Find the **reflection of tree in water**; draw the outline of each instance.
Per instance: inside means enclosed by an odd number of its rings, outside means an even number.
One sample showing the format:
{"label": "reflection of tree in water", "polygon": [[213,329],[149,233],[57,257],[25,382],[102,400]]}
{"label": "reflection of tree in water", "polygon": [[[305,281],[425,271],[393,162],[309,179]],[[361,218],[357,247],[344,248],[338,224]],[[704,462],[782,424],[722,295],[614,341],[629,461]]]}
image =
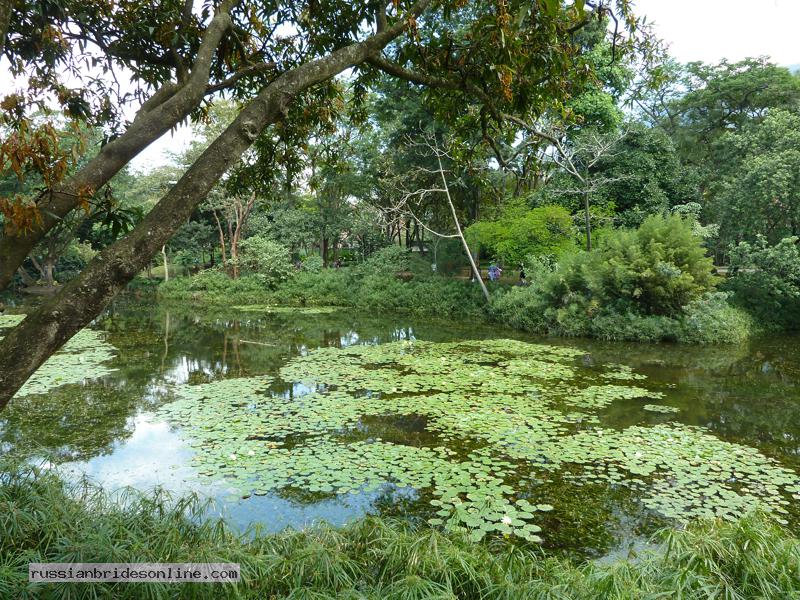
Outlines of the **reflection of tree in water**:
{"label": "reflection of tree in water", "polygon": [[778,337],[753,339],[748,344],[705,347],[670,345],[624,344],[578,341],[573,344],[587,349],[587,366],[600,366],[608,361],[626,364],[649,377],[650,386],[664,392],[666,402],[682,410],[673,415],[647,414],[641,410],[641,401],[615,403],[604,412],[604,421],[619,427],[641,422],[657,423],[676,420],[682,423],[705,427],[723,439],[756,447],[781,460],[800,465],[800,362],[798,337]]}
{"label": "reflection of tree in water", "polygon": [[95,456],[109,454],[117,441],[127,439],[133,432],[132,416],[151,405],[151,400],[140,386],[130,387],[124,381],[121,385],[115,384],[94,383],[84,386],[76,385],[62,386],[42,395],[32,395],[14,399],[4,411],[0,423],[0,438],[5,452],[20,458],[45,458],[56,463],[74,460],[86,460]]}
{"label": "reflection of tree in water", "polygon": [[519,498],[533,497],[539,502],[549,503],[554,506],[554,511],[537,513],[537,524],[546,532],[542,546],[550,551],[575,553],[575,558],[598,557],[634,542],[649,538],[658,528],[667,525],[667,520],[646,509],[631,490],[621,487],[614,487],[604,484],[586,484],[579,486],[563,478],[563,473],[556,473],[543,482],[530,483],[519,491]]}

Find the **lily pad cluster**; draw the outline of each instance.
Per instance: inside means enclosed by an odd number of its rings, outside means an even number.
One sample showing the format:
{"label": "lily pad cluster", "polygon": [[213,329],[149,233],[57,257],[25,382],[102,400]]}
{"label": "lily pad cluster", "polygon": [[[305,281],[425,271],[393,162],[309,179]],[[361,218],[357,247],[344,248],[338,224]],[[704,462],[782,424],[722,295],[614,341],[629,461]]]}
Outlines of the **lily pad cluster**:
{"label": "lily pad cluster", "polygon": [[661,413],[665,414],[680,413],[680,408],[664,405],[647,404],[642,407],[645,411]]}
{"label": "lily pad cluster", "polygon": [[[430,523],[450,529],[467,529],[475,540],[489,534],[512,535],[539,542],[536,514],[553,509],[535,498],[536,481],[557,470],[578,482],[625,486],[634,489],[646,507],[668,517],[685,520],[700,516],[735,516],[757,505],[778,514],[785,511],[785,494],[800,491],[799,477],[751,448],[727,443],[702,430],[674,424],[618,430],[601,428],[600,412],[613,402],[660,399],[664,394],[643,387],[644,377],[621,365],[589,368],[580,367],[581,350],[510,340],[485,340],[444,343],[415,341],[316,349],[293,359],[280,370],[276,379],[266,376],[219,380],[208,384],[178,386],[175,402],[160,409],[163,416],[182,427],[194,449],[200,475],[223,482],[244,497],[297,490],[313,494],[332,495],[405,488],[430,505]],[[386,438],[367,426],[370,418],[413,417],[423,423],[428,442],[416,445]],[[278,392],[279,380],[294,385],[292,394]]]}
{"label": "lily pad cluster", "polygon": [[17,325],[24,320],[26,315],[22,314],[9,314],[7,315],[0,315],[0,329],[8,328],[13,327]]}
{"label": "lily pad cluster", "polygon": [[673,423],[648,427],[635,426],[619,431],[598,428],[559,438],[545,451],[548,469],[559,469],[567,465],[585,467],[575,477],[584,482],[600,482],[631,487],[639,491],[644,505],[667,517],[682,521],[698,518],[720,517],[732,520],[756,508],[760,508],[776,514],[777,520],[782,521],[790,501],[786,497],[800,486],[800,476],[750,447],[724,441],[700,428]]}
{"label": "lily pad cluster", "polygon": [[[61,348],[58,352],[54,354],[34,373],[16,394],[15,398],[38,394],[43,394],[61,385],[78,383],[107,375],[115,370],[104,364],[115,356],[116,350],[113,346],[105,341],[103,332],[89,329],[85,329],[80,331]],[[0,329],[15,326],[24,319],[26,315],[0,315]]]}

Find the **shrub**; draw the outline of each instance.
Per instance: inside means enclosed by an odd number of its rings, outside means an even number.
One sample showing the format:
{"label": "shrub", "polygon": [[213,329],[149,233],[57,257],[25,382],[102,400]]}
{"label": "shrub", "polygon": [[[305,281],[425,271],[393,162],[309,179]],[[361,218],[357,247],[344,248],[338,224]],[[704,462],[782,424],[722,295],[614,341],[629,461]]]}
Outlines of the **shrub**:
{"label": "shrub", "polygon": [[763,236],[759,236],[754,243],[743,242],[731,248],[731,275],[723,286],[734,293],[734,302],[748,310],[761,323],[771,328],[796,329],[800,326],[800,239],[793,237],[783,239],[777,244],[771,247]]}
{"label": "shrub", "polygon": [[342,268],[340,269],[322,269],[318,272],[301,271],[291,279],[285,282],[276,289],[272,297],[273,301],[280,304],[334,306],[346,306],[351,304],[357,284],[352,268]]}
{"label": "shrub", "polygon": [[549,205],[529,210],[519,207],[513,208],[496,221],[480,221],[468,227],[465,233],[471,245],[479,245],[489,254],[505,264],[520,265],[528,255],[547,255],[558,256],[575,248],[572,218],[567,210],[561,206]]}
{"label": "shrub", "polygon": [[240,251],[239,264],[244,272],[252,274],[264,285],[271,288],[288,279],[294,274],[294,269],[288,249],[274,241],[262,236],[252,236],[241,241],[239,245]]}
{"label": "shrub", "polygon": [[314,273],[318,273],[322,271],[324,267],[324,263],[322,257],[318,255],[310,255],[305,257],[302,261],[302,267],[303,271]]}
{"label": "shrub", "polygon": [[716,282],[712,272],[711,259],[707,258],[700,239],[692,233],[692,222],[677,215],[666,217],[654,216],[647,219],[638,230],[619,230],[607,233],[594,252],[580,252],[563,257],[554,270],[545,262],[528,260],[531,286],[513,291],[492,302],[492,314],[495,319],[513,327],[544,334],[571,336],[587,336],[610,340],[655,341],[684,341],[692,343],[719,343],[740,341],[753,330],[750,321],[743,313],[728,304],[724,295],[710,294]]}
{"label": "shrub", "polygon": [[620,313],[604,312],[595,316],[588,324],[588,336],[609,341],[630,341],[656,343],[678,341],[680,326],[680,320],[670,317],[655,315],[645,315],[629,312]]}
{"label": "shrub", "polygon": [[621,230],[605,238],[599,250],[588,263],[585,273],[588,288],[594,292],[608,305],[620,303],[630,304],[643,314],[675,316],[681,312],[682,307],[699,298],[715,287],[716,280],[712,273],[713,261],[707,256],[701,239],[694,235],[692,222],[677,215],[666,217],[655,215],[647,218],[638,230]]}
{"label": "shrub", "polygon": [[407,271],[411,268],[411,253],[405,248],[395,245],[390,245],[375,252],[364,262],[362,270],[366,273],[383,273],[390,274]]}
{"label": "shrub", "polygon": [[[460,240],[447,238],[438,240],[438,242],[429,242],[428,247],[430,251],[429,255],[431,262],[435,262],[437,266],[437,272],[446,275],[452,275],[470,267],[470,264]],[[434,243],[436,243],[435,256],[433,250]]]}
{"label": "shrub", "polygon": [[536,333],[550,333],[550,325],[545,313],[548,307],[546,300],[535,283],[529,287],[515,287],[507,292],[494,295],[490,306],[490,316],[496,321],[515,329]]}
{"label": "shrub", "polygon": [[705,254],[701,239],[693,234],[691,222],[678,215],[666,217],[656,215],[647,218],[638,230],[620,230],[607,234],[597,249],[591,253],[581,252],[562,261],[552,277],[548,278],[549,285],[546,289],[554,306],[564,306],[575,303],[582,304],[589,311],[600,306],[617,313],[631,312],[647,315],[679,316],[683,307],[714,289],[717,280],[712,273],[713,263]]}
{"label": "shrub", "polygon": [[255,304],[268,302],[270,298],[270,291],[259,278],[252,275],[245,275],[235,279],[230,278],[226,273],[216,269],[208,269],[190,277],[183,277],[171,279],[159,286],[158,295],[165,299],[200,302],[210,304]]}
{"label": "shrub", "polygon": [[731,343],[741,343],[753,335],[756,329],[753,319],[746,311],[729,303],[730,294],[722,292],[716,292],[694,301],[685,307],[677,337],[678,341],[696,344]]}
{"label": "shrub", "polygon": [[373,274],[364,278],[360,287],[354,295],[354,305],[361,310],[401,312],[446,317],[463,316],[482,316],[484,303],[478,286],[464,281],[447,280],[437,277],[421,278],[406,282],[391,276]]}

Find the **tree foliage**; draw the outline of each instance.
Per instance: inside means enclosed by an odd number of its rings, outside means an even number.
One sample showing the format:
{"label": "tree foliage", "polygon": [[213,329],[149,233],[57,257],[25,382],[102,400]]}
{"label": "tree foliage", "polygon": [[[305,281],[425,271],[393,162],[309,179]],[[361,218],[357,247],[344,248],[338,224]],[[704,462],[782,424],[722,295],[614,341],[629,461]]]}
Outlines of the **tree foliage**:
{"label": "tree foliage", "polygon": [[507,265],[517,266],[525,262],[528,256],[545,256],[558,257],[575,248],[575,232],[571,216],[567,210],[559,206],[544,206],[537,208],[516,207],[508,210],[497,221],[479,221],[470,226],[465,233],[470,243],[479,246],[483,252]]}
{"label": "tree foliage", "polygon": [[800,234],[800,114],[774,109],[760,122],[751,123],[738,132],[728,133],[718,141],[719,155],[724,158],[720,166],[722,174],[708,207],[709,217],[721,224],[722,242],[754,241],[759,235],[765,237],[773,244],[785,237]]}

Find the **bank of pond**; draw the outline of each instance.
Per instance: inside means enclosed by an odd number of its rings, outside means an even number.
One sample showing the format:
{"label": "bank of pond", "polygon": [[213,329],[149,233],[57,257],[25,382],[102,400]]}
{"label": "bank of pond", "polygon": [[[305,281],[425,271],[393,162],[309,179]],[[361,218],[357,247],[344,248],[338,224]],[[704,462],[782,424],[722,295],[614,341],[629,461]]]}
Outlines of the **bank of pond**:
{"label": "bank of pond", "polygon": [[288,267],[288,251],[283,264],[274,262],[277,252],[251,257],[251,269],[234,278],[219,268],[172,280],[158,288],[160,298],[205,305],[339,306],[367,312],[388,312],[462,319],[478,319],[533,333],[565,337],[590,337],[604,340],[701,344],[737,343],[767,333],[797,330],[800,325],[800,245],[797,238],[787,238],[772,246],[762,237],[754,244],[742,243],[730,249],[730,265],[724,278],[718,274],[693,221],[677,215],[648,217],[637,229],[608,230],[593,251],[564,251],[559,255],[529,255],[519,264],[520,278],[516,285],[488,282],[490,296],[488,303],[479,285],[437,270],[434,256],[411,252],[394,245],[376,252],[361,263],[352,267],[323,269],[319,261],[305,262],[299,271]]}

